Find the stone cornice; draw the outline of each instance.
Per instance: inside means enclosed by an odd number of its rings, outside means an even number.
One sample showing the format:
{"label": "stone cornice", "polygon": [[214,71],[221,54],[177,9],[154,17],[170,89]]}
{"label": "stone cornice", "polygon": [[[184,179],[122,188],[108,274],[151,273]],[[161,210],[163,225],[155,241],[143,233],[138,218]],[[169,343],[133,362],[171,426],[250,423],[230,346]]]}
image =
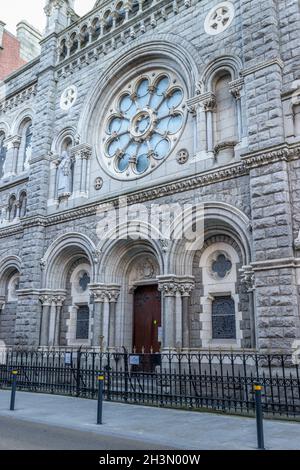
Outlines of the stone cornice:
{"label": "stone cornice", "polygon": [[267,61],[264,61],[244,69],[241,72],[241,76],[244,77],[248,75],[251,75],[260,70],[269,67],[276,65],[280,67],[282,69],[284,68],[284,64],[280,57],[274,57],[274,58]]}
{"label": "stone cornice", "polygon": [[0,192],[5,191],[9,189],[19,185],[27,182],[29,178],[29,177],[27,174],[26,176],[16,177],[6,182],[2,182],[0,185]]}
{"label": "stone cornice", "polygon": [[295,160],[300,158],[300,143],[292,145],[284,144],[268,149],[266,149],[242,155],[241,159],[245,166],[250,170],[254,168],[274,163],[280,161],[288,161]]}
{"label": "stone cornice", "polygon": [[12,109],[18,106],[22,103],[30,99],[31,97],[36,95],[37,91],[37,82],[36,80],[26,85],[26,87],[16,91],[12,96],[9,96],[5,99],[0,102],[0,114]]}

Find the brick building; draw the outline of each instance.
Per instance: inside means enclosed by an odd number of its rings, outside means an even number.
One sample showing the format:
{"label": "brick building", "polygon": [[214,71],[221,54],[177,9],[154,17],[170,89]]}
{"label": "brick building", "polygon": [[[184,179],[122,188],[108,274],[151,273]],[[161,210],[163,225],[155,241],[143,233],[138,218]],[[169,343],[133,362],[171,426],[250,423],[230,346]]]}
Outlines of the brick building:
{"label": "brick building", "polygon": [[21,67],[40,53],[39,42],[41,39],[40,33],[34,28],[24,21],[20,22],[17,26],[17,37],[5,29],[5,24],[0,20],[0,80],[2,80],[13,72]]}

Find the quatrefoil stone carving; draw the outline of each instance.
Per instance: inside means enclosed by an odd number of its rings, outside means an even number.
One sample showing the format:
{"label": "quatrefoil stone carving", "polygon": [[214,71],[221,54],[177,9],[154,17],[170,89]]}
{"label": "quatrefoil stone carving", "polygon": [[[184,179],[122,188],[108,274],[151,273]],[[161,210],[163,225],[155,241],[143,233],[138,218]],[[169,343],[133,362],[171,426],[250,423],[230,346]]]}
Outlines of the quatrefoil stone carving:
{"label": "quatrefoil stone carving", "polygon": [[207,34],[212,35],[216,35],[221,33],[225,31],[229,27],[233,20],[235,15],[235,11],[234,6],[231,2],[227,1],[218,4],[215,8],[211,9],[206,18],[204,27]]}
{"label": "quatrefoil stone carving", "polygon": [[65,89],[61,96],[60,105],[61,109],[66,111],[67,110],[68,110],[74,105],[77,98],[78,91],[76,86],[72,85]]}

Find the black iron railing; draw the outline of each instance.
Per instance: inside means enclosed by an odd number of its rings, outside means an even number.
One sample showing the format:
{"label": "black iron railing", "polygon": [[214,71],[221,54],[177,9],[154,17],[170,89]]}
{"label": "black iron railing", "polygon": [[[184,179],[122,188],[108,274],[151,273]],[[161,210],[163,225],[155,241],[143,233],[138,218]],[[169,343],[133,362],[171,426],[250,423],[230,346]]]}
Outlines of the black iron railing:
{"label": "black iron railing", "polygon": [[106,400],[147,405],[194,409],[203,409],[249,415],[254,414],[255,404],[253,389],[253,383],[260,383],[263,387],[263,408],[266,415],[300,419],[300,368],[289,354],[264,354],[224,352],[220,353],[214,352],[146,354],[113,353],[78,350],[61,350],[43,350],[25,351],[7,350],[0,352],[0,388],[8,388],[11,384],[11,370],[18,370],[18,389],[26,391],[68,395],[89,398],[96,398],[98,389],[97,376],[101,373],[105,373],[105,383],[104,392]]}

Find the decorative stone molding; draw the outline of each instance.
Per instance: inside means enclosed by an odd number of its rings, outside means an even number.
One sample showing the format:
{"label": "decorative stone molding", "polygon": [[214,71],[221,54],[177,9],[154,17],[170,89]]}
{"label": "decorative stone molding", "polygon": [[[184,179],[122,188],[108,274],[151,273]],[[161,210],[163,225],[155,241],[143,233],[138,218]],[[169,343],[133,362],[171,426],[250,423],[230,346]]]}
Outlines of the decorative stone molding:
{"label": "decorative stone molding", "polygon": [[31,97],[36,95],[37,91],[37,82],[35,82],[28,85],[24,90],[24,88],[19,91],[16,92],[13,96],[9,97],[8,97],[4,100],[0,102],[0,114],[5,113],[10,110],[16,107],[19,107],[23,102],[28,101]]}
{"label": "decorative stone molding", "polygon": [[284,144],[279,146],[272,149],[268,149],[247,154],[242,155],[241,159],[244,164],[246,168],[250,169],[274,163],[280,161],[288,161],[298,159],[300,158],[300,145],[298,144],[291,146]]}
{"label": "decorative stone molding", "polygon": [[92,154],[92,147],[88,144],[81,144],[74,146],[70,151],[71,156],[75,158],[80,158],[84,160],[87,160],[91,158]]}
{"label": "decorative stone molding", "polygon": [[91,297],[94,303],[102,303],[106,301],[110,303],[116,303],[118,300],[120,293],[121,288],[119,285],[113,284],[109,285],[103,284],[90,284],[89,287]]}
{"label": "decorative stone molding", "polygon": [[186,163],[189,159],[189,153],[187,149],[182,149],[177,152],[177,154],[176,159],[178,164],[182,165]]}
{"label": "decorative stone molding", "polygon": [[52,306],[50,305],[62,306],[66,299],[67,294],[65,290],[54,290],[56,291],[44,289],[46,290],[44,290],[40,291],[39,299],[43,306]]}
{"label": "decorative stone molding", "polygon": [[233,151],[238,142],[236,141],[227,141],[229,142],[224,142],[217,144],[214,148],[214,155],[217,156],[222,150],[226,150],[228,149]]}
{"label": "decorative stone molding", "polygon": [[252,266],[243,266],[239,271],[241,274],[241,282],[249,294],[255,290],[255,274]]}
{"label": "decorative stone molding", "polygon": [[212,8],[207,15],[205,20],[204,27],[206,34],[214,36],[223,33],[231,24],[234,18],[235,14],[235,9],[233,3],[229,1],[223,1]]}
{"label": "decorative stone molding", "polygon": [[256,72],[265,68],[271,67],[275,65],[281,68],[282,69],[284,68],[284,64],[280,57],[276,57],[272,59],[269,59],[271,60],[261,62],[241,71],[240,73],[242,77],[256,73]]}
{"label": "decorative stone molding", "polygon": [[244,79],[242,78],[233,81],[229,83],[229,90],[236,100],[239,100],[241,97],[241,92],[243,88],[244,84]]}
{"label": "decorative stone molding", "polygon": [[97,177],[95,180],[94,187],[96,191],[98,191],[102,189],[103,185],[103,178],[101,177]]}
{"label": "decorative stone molding", "polygon": [[[88,18],[80,18],[68,28],[59,34],[57,46],[58,56],[58,63],[64,65],[58,71],[59,76],[66,76],[73,73],[74,69],[81,68],[84,64],[88,64],[113,50],[118,48],[140,36],[156,28],[160,21],[165,21],[170,18],[176,16],[180,10],[191,7],[191,0],[153,0],[144,5],[141,1],[139,4],[139,9],[133,12],[131,19],[128,14],[132,7],[132,2],[128,3],[124,8],[125,12],[125,16],[124,20],[118,23],[116,20],[117,11],[113,9],[107,3],[101,4],[93,10]],[[87,42],[84,46],[71,52],[71,37],[79,38],[77,37],[88,23],[91,32]],[[97,22],[98,18],[99,32],[98,37],[94,38],[92,32],[94,22]],[[105,23],[110,16],[112,20],[112,27],[107,33],[104,29]],[[61,57],[62,45],[63,43],[65,48],[65,54]]]}
{"label": "decorative stone molding", "polygon": [[195,286],[194,277],[190,276],[185,277],[172,275],[166,276],[157,276],[158,282],[158,290],[163,293],[164,297],[174,297],[178,291],[182,297],[189,297]]}
{"label": "decorative stone molding", "polygon": [[2,309],[5,304],[5,296],[0,296],[0,314],[2,310]]}

